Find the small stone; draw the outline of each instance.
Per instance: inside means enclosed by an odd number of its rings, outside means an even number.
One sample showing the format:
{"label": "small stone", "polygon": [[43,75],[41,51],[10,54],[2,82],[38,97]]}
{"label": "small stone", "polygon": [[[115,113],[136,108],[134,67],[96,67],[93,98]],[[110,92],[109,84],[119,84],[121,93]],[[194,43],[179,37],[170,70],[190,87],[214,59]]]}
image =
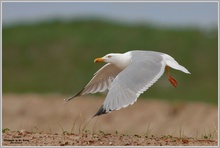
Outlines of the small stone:
{"label": "small stone", "polygon": [[21,129],[20,132],[23,133],[27,131],[26,129]]}
{"label": "small stone", "polygon": [[185,139],[182,139],[182,142],[185,143],[189,143],[189,140]]}
{"label": "small stone", "polygon": [[130,145],[130,142],[125,142],[125,145]]}

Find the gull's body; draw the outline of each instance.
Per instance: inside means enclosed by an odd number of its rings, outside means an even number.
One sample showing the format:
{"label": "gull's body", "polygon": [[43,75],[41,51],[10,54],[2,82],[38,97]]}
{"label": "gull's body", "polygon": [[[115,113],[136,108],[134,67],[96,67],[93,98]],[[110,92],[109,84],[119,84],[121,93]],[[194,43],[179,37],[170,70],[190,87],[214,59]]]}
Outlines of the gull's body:
{"label": "gull's body", "polygon": [[72,97],[64,100],[69,101],[75,97],[92,93],[102,92],[106,90],[109,90],[105,100],[103,104],[99,110],[94,116],[99,116],[97,115],[105,114],[114,110],[118,110],[129,105],[131,105],[136,101],[138,97],[158,80],[162,75],[166,69],[168,73],[169,80],[176,88],[177,82],[169,73],[169,67],[189,74],[190,72],[184,67],[180,65],[170,56],[164,53],[151,51],[141,51],[135,50],[137,51],[130,51],[123,54],[108,54],[104,57],[95,59],[95,62],[106,62],[107,64],[105,65],[96,72],[94,76],[86,86],[79,93]]}

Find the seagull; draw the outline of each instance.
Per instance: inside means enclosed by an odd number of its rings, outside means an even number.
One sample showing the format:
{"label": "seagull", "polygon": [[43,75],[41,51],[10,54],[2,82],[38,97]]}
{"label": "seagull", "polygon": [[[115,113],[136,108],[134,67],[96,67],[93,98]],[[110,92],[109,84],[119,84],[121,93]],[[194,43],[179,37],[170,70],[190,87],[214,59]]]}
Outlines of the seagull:
{"label": "seagull", "polygon": [[93,62],[103,62],[107,63],[95,73],[93,77],[89,82],[80,92],[73,96],[63,100],[66,102],[78,96],[100,92],[108,91],[107,95],[102,105],[98,111],[93,117],[112,112],[112,111],[121,109],[133,104],[141,94],[154,84],[163,74],[166,69],[168,75],[168,79],[173,86],[177,88],[177,81],[171,75],[169,71],[170,67],[188,74],[191,74],[186,68],[179,64],[174,58],[167,54],[159,52],[153,51],[149,51],[135,50],[133,51],[129,51],[125,53],[111,53],[104,56],[100,58],[96,58]]}

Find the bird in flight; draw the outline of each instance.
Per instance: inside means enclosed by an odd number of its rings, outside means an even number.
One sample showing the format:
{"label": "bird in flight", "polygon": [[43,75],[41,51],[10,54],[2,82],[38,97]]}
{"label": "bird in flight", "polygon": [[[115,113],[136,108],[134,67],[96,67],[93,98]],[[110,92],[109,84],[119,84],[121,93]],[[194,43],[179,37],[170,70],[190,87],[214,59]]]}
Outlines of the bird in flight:
{"label": "bird in flight", "polygon": [[136,102],[138,97],[158,80],[163,74],[166,69],[168,75],[168,79],[175,88],[177,85],[177,81],[170,74],[169,69],[170,67],[188,74],[191,74],[186,68],[179,64],[174,58],[167,54],[159,52],[151,51],[147,51],[135,50],[133,51],[129,51],[125,53],[112,53],[108,54],[101,58],[96,58],[93,62],[103,62],[107,63],[95,73],[93,77],[90,81],[80,92],[73,96],[64,100],[66,102],[76,97],[92,93],[102,92],[108,90],[108,92],[103,104],[98,111],[93,117],[108,113],[118,109],[124,108]]}

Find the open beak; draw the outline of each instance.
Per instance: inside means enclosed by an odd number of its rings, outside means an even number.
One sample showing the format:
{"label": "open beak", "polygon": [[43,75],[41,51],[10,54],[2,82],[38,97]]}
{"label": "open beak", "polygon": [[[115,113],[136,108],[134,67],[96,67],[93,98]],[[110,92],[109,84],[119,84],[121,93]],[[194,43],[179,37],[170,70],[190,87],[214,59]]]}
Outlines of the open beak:
{"label": "open beak", "polygon": [[98,62],[104,62],[104,59],[102,58],[97,58],[93,61],[97,63]]}

